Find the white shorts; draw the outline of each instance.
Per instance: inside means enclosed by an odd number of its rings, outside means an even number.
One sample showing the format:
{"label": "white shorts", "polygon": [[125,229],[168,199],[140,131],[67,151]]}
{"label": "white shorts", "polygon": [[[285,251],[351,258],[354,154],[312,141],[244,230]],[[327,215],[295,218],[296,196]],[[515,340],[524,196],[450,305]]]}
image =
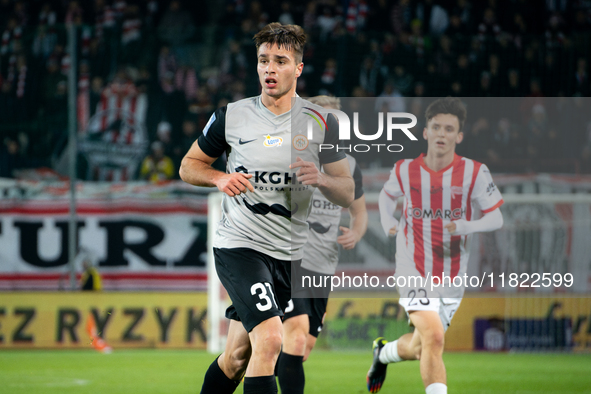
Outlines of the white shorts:
{"label": "white shorts", "polygon": [[399,305],[404,307],[408,317],[409,312],[416,311],[434,311],[438,313],[445,331],[447,330],[455,313],[459,307],[462,300],[461,298],[433,298],[421,297],[423,294],[413,294],[411,289],[410,298],[399,298]]}

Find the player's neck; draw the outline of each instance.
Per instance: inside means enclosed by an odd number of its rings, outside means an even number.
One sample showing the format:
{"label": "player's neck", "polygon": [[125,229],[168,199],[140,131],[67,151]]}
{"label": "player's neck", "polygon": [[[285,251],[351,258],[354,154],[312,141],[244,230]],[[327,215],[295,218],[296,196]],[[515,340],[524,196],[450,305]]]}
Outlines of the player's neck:
{"label": "player's neck", "polygon": [[296,96],[294,88],[289,91],[285,94],[278,98],[272,97],[268,95],[263,92],[261,95],[261,100],[264,106],[276,115],[280,115],[287,112],[291,109],[292,103],[292,98]]}
{"label": "player's neck", "polygon": [[428,151],[424,158],[424,162],[427,167],[433,171],[437,172],[449,166],[453,162],[455,155],[455,151],[449,152],[442,156],[438,156],[433,153]]}

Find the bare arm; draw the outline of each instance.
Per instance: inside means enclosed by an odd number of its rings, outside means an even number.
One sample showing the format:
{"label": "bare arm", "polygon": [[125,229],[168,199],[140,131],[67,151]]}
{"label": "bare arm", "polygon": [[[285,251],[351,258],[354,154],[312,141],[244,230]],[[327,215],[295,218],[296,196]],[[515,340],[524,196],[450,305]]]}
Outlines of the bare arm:
{"label": "bare arm", "polygon": [[214,169],[211,165],[218,158],[213,158],[205,154],[199,146],[197,141],[195,141],[183,159],[180,167],[179,174],[182,180],[190,184],[197,186],[216,187],[221,191],[232,197],[240,194],[248,190],[255,191],[248,179],[252,177],[252,174],[246,174],[237,172],[229,174]]}
{"label": "bare arm", "polygon": [[314,163],[301,160],[298,156],[296,162],[289,166],[292,168],[299,168],[295,175],[303,184],[318,187],[324,196],[333,203],[346,208],[350,206],[354,199],[354,181],[350,173],[349,165],[346,158],[331,163],[323,164],[324,172],[321,172]]}
{"label": "bare arm", "polygon": [[342,245],[346,250],[353,249],[366,232],[368,223],[368,215],[365,202],[365,196],[364,195],[353,201],[353,202],[349,207],[350,219],[349,228],[340,226],[340,230],[344,233],[337,238],[337,242]]}

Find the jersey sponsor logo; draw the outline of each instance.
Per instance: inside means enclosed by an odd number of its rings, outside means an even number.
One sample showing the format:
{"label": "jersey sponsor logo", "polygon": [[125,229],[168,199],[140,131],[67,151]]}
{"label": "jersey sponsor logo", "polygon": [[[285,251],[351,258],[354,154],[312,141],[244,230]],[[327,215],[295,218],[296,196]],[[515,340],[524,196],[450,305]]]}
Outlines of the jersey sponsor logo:
{"label": "jersey sponsor logo", "polygon": [[247,141],[243,141],[241,137],[239,140],[239,144],[242,145],[247,144],[251,142],[258,140],[256,139],[249,140]]}
{"label": "jersey sponsor logo", "polygon": [[295,136],[292,143],[294,148],[299,151],[305,150],[309,144],[309,140],[303,135],[300,134]]}
{"label": "jersey sponsor logo", "polygon": [[429,219],[433,220],[442,219],[453,219],[455,220],[460,219],[466,214],[466,209],[457,208],[452,210],[446,209],[439,209],[435,210],[431,209],[422,209],[417,207],[415,208],[408,208],[407,215],[416,219]]}
{"label": "jersey sponsor logo", "polygon": [[312,204],[313,208],[317,208],[329,210],[337,210],[341,211],[342,207],[329,201],[325,200],[313,199]]}
{"label": "jersey sponsor logo", "polygon": [[267,135],[264,140],[263,143],[265,147],[277,147],[282,145],[283,139],[280,137],[272,137],[274,136]]}
{"label": "jersey sponsor logo", "polygon": [[272,204],[270,207],[268,204],[262,203],[251,204],[243,197],[243,201],[247,209],[256,214],[265,215],[270,213],[290,219],[292,215],[298,211],[299,207],[297,203],[294,203],[296,208],[292,211],[279,204]]}
{"label": "jersey sponsor logo", "polygon": [[323,234],[327,233],[330,229],[332,225],[330,225],[327,227],[323,226],[321,223],[315,222],[308,222],[310,229],[319,234]]}
{"label": "jersey sponsor logo", "polygon": [[490,197],[496,189],[496,185],[492,182],[490,182],[487,187],[486,192]]}
{"label": "jersey sponsor logo", "polygon": [[455,199],[457,195],[458,196],[462,196],[463,192],[463,187],[459,186],[452,186],[451,189],[451,193],[452,199]]}
{"label": "jersey sponsor logo", "polygon": [[[274,185],[281,184],[294,184],[298,183],[295,173],[289,173],[287,172],[283,173],[275,171],[276,172],[263,171],[257,170],[252,174],[254,175],[253,179],[255,183],[260,183],[265,184],[270,183]],[[241,165],[242,166],[235,167],[235,171],[244,173],[249,175],[249,170]]]}

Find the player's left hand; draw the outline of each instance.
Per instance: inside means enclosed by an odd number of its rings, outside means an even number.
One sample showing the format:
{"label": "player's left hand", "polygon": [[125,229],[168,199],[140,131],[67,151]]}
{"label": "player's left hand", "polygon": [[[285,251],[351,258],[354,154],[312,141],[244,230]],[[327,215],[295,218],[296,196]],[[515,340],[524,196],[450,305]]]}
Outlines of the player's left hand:
{"label": "player's left hand", "polygon": [[321,172],[316,166],[315,163],[305,161],[298,156],[295,163],[290,164],[290,169],[299,168],[296,174],[297,179],[305,185],[310,185],[314,187],[318,187],[325,184],[325,179],[326,175]]}
{"label": "player's left hand", "polygon": [[451,222],[444,226],[444,228],[448,230],[449,233],[453,235],[455,232],[457,228],[456,224],[453,222]]}
{"label": "player's left hand", "polygon": [[353,249],[358,241],[358,238],[356,232],[346,227],[340,226],[339,229],[343,234],[337,238],[337,242],[342,245],[345,250],[349,250]]}

